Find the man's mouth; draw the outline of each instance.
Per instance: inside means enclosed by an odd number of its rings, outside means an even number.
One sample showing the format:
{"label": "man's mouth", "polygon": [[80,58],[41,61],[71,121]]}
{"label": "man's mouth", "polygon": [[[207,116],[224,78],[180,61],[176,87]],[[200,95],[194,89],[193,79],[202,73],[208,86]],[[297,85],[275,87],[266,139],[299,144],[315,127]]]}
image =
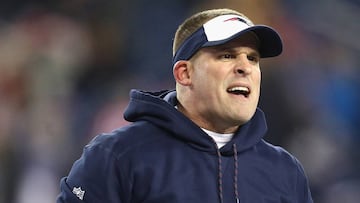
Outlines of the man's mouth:
{"label": "man's mouth", "polygon": [[249,88],[248,87],[238,86],[236,87],[232,87],[227,89],[227,91],[228,93],[238,95],[242,95],[247,98],[249,96],[250,92]]}

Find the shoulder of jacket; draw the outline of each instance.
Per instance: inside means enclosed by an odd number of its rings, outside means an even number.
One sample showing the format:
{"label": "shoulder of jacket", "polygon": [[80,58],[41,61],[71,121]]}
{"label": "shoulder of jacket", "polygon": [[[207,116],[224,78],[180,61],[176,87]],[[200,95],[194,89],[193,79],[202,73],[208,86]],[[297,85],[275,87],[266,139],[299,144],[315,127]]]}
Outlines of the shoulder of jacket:
{"label": "shoulder of jacket", "polygon": [[161,131],[155,126],[147,122],[136,122],[119,128],[109,133],[103,133],[96,136],[85,146],[85,150],[90,150],[105,151],[110,154],[116,158],[120,157],[127,153],[131,152],[131,150],[144,144],[155,141],[157,138],[155,135],[159,134]]}
{"label": "shoulder of jacket", "polygon": [[292,154],[287,150],[281,146],[277,146],[270,143],[264,140],[262,140],[258,145],[258,146],[263,149],[263,152],[275,159],[279,159],[283,160],[282,162],[289,164],[298,166],[300,163],[298,159]]}

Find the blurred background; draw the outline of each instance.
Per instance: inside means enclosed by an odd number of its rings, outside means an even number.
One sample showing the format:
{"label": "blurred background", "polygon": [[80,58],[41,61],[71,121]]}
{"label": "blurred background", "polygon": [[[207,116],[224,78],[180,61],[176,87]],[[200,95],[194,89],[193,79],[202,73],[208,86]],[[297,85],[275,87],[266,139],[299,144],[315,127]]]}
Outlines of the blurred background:
{"label": "blurred background", "polygon": [[83,147],[97,134],[108,131],[126,124],[121,114],[128,103],[128,91],[133,88],[147,90],[174,89],[171,63],[172,53],[172,39],[178,25],[188,16],[203,9],[225,7],[236,9],[248,16],[256,23],[270,25],[280,32],[284,41],[284,52],[280,57],[262,60],[263,83],[260,105],[267,115],[269,130],[266,140],[282,146],[295,155],[303,164],[309,178],[315,203],[358,203],[360,199],[360,114],[360,67],[360,9],[360,0],[220,0],[154,0],[150,1],[134,0],[109,1],[90,0],[51,1],[14,0],[2,2],[0,9],[0,202],[27,203],[53,203],[59,191],[59,180],[68,173],[74,161],[80,157]]}

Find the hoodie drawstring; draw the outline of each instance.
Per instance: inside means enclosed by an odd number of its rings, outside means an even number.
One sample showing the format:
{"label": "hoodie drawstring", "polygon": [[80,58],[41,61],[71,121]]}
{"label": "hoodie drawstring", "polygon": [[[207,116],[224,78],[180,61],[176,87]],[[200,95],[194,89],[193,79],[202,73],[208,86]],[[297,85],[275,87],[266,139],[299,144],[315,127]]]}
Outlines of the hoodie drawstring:
{"label": "hoodie drawstring", "polygon": [[236,203],[239,203],[238,185],[238,160],[236,144],[234,142],[233,146],[234,154],[234,189],[235,193]]}
{"label": "hoodie drawstring", "polygon": [[221,158],[221,154],[219,149],[217,149],[218,161],[218,179],[219,193],[220,203],[223,203],[223,198],[222,183],[222,171],[221,167],[222,163]]}
{"label": "hoodie drawstring", "polygon": [[[234,187],[235,197],[236,203],[239,203],[238,184],[238,160],[237,153],[236,144],[233,144],[234,158]],[[222,183],[223,185],[222,177],[223,179],[222,168],[222,163],[221,154],[219,149],[217,149],[218,158],[218,162],[219,168],[218,167],[219,172],[218,176],[219,186],[219,193],[220,203],[224,203],[223,196],[223,188]]]}

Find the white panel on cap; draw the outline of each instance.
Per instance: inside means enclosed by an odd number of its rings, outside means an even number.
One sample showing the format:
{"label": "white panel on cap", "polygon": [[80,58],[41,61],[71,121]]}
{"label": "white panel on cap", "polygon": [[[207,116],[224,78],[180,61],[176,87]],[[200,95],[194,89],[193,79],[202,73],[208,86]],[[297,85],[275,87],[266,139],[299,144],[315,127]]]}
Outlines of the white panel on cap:
{"label": "white panel on cap", "polygon": [[228,19],[236,18],[240,18],[245,20],[246,21],[243,17],[236,15],[223,15],[214,18],[207,22],[203,25],[205,33],[207,37],[208,41],[215,41],[222,40],[226,39],[239,32],[249,27],[247,24],[239,20],[230,20]]}

